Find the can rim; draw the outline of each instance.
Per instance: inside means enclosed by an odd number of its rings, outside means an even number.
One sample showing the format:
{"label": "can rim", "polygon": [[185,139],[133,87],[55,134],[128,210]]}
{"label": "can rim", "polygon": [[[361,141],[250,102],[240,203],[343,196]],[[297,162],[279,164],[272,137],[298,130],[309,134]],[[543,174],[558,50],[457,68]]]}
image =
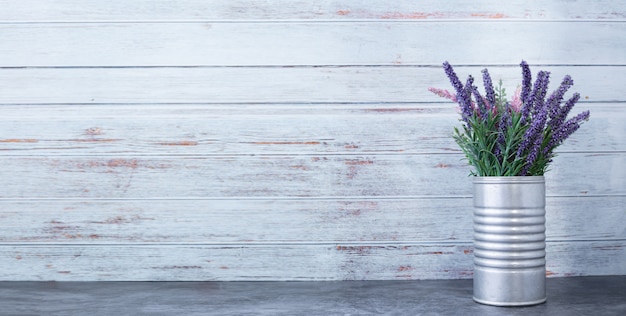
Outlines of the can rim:
{"label": "can rim", "polygon": [[545,183],[545,176],[474,176],[473,179],[473,183],[481,183],[492,184],[496,183],[500,184],[513,183]]}

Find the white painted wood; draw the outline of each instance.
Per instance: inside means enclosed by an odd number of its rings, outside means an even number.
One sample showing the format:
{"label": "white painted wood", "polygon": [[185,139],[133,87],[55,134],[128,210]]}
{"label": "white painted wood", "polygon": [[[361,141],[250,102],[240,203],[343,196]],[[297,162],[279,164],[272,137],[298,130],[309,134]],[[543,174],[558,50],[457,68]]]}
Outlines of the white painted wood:
{"label": "white painted wood", "polygon": [[[343,243],[312,245],[292,244],[275,244],[252,246],[238,244],[214,246],[200,245],[130,245],[74,246],[59,244],[33,246],[7,245],[0,247],[0,265],[4,267],[10,266],[18,269],[23,280],[41,281],[50,280],[66,281],[95,280],[115,281],[120,280],[182,281],[249,280],[358,280],[403,279],[472,278],[472,244],[460,244]],[[557,242],[547,244],[547,275],[551,277],[588,275],[611,275],[623,273],[623,265],[626,255],[622,241],[580,241],[563,243]],[[14,270],[1,269],[0,280],[14,279]]]}
{"label": "white painted wood", "polygon": [[[366,155],[337,155],[268,156],[256,155],[181,157],[174,156],[154,157],[150,156],[94,157],[67,156],[49,157],[1,157],[0,164],[12,171],[0,180],[1,191],[0,198],[146,198],[265,197],[402,196],[444,196],[467,195],[471,193],[471,182],[468,176],[470,168],[463,163],[461,154],[391,155],[370,154]],[[626,195],[626,178],[623,167],[626,163],[626,155],[622,153],[562,153],[554,163],[547,179],[548,194],[573,196],[588,195]],[[588,168],[596,171],[585,175],[585,181],[571,181]]]}
{"label": "white painted wood", "polygon": [[626,81],[625,5],[616,1],[575,1],[561,0],[521,2],[481,1],[285,1],[162,1],[0,0],[0,165],[0,280],[325,280],[471,278],[471,184],[467,167],[449,134],[459,122],[453,105],[426,91],[429,86],[450,88],[439,64],[448,59],[462,78],[470,74],[480,78],[480,70],[488,65],[494,80],[503,79],[510,93],[520,81],[519,61],[526,58],[535,74],[540,69],[552,71],[552,90],[565,74],[571,74],[583,99],[575,111],[592,110],[591,119],[560,151],[547,178],[548,204],[548,277],[626,274],[625,219],[626,178],[625,101],[621,83]]}
{"label": "white painted wood", "polygon": [[[234,106],[225,104],[135,105],[120,105],[110,106],[85,104],[75,105],[3,105],[0,120],[0,156],[31,155],[86,155],[113,156],[123,154],[161,155],[270,154],[401,154],[460,153],[451,136],[454,126],[460,126],[454,103],[340,105],[334,104],[301,105],[297,104],[273,105],[241,104]],[[576,113],[586,110],[592,111],[592,119],[584,124],[581,132],[575,134],[559,148],[558,152],[589,152],[626,151],[626,143],[622,140],[626,132],[626,115],[621,104],[611,103],[579,103],[575,109]]]}
{"label": "white painted wood", "polygon": [[3,9],[0,13],[0,21],[187,21],[208,20],[212,21],[269,20],[331,20],[335,21],[361,19],[370,20],[400,20],[485,19],[502,20],[515,19],[548,20],[608,19],[621,20],[626,19],[622,2],[609,0],[591,1],[578,0],[524,1],[510,1],[505,4],[497,0],[482,0],[469,2],[464,0],[426,1],[398,0],[394,1],[380,0],[320,0],[316,1],[296,0],[274,0],[270,1],[236,0],[207,1],[199,0],[178,0],[174,2],[166,0],[135,0],[131,1],[117,0],[103,2],[98,0],[58,0],[51,3],[45,0],[1,0],[0,5]]}
{"label": "white painted wood", "polygon": [[[232,103],[355,103],[359,102],[386,103],[391,109],[398,106],[391,103],[443,102],[443,100],[426,89],[431,86],[446,88],[450,85],[441,67],[361,67],[313,67],[205,68],[154,68],[36,69],[1,69],[0,74],[3,91],[0,95],[0,104],[69,103]],[[575,82],[572,92],[580,92],[584,101],[604,102],[609,101],[626,101],[625,95],[614,84],[620,82],[626,82],[626,66],[605,67],[601,66],[578,67],[566,66],[560,67],[533,67],[535,76],[540,69],[552,72],[553,82],[551,90],[556,89],[564,75],[570,74]],[[521,80],[521,71],[518,66],[490,68],[494,80],[503,79],[512,93]],[[470,75],[479,76],[482,67],[458,67],[458,75],[464,78]],[[615,83],[607,84],[605,80],[610,80]]]}
{"label": "white painted wood", "polygon": [[[302,244],[368,242],[402,243],[423,242],[472,243],[472,198],[423,197],[419,198],[378,198],[210,199],[108,200],[51,200],[31,199],[19,201],[0,199],[0,243],[17,243],[26,244],[59,243],[76,245],[125,243],[170,244],[237,244],[298,243]],[[547,239],[551,242],[590,240],[598,241],[609,240],[617,241],[626,239],[624,203],[626,196],[582,196],[574,199],[569,197],[547,197]]]}
{"label": "white painted wood", "polygon": [[[127,23],[99,24],[90,23],[41,25],[37,24],[0,24],[0,66],[44,66],[48,67],[71,66],[182,66],[334,65],[440,65],[446,58],[455,64],[475,65],[504,64],[517,65],[524,58],[530,63],[555,64],[584,64],[589,65],[626,64],[624,46],[615,44],[626,42],[626,23],[603,21],[576,24],[565,22],[520,22],[500,23],[471,21],[454,23],[446,22],[416,23],[382,22],[300,23],[295,24],[275,23],[161,23],[131,24]],[[487,39],[497,38],[497,50]],[[472,29],[471,33],[457,32],[461,29]],[[522,42],[516,34],[524,34]]]}

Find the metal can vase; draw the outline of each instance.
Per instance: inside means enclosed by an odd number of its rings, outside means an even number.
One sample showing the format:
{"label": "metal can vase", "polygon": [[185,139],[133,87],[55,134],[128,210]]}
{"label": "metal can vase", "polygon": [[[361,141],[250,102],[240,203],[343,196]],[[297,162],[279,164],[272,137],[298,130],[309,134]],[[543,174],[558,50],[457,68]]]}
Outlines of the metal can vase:
{"label": "metal can vase", "polygon": [[502,306],[523,306],[540,304],[546,301],[545,220],[545,180],[543,176],[515,176],[513,177],[475,177],[473,181],[474,195],[474,262],[473,297],[476,302],[489,305]]}

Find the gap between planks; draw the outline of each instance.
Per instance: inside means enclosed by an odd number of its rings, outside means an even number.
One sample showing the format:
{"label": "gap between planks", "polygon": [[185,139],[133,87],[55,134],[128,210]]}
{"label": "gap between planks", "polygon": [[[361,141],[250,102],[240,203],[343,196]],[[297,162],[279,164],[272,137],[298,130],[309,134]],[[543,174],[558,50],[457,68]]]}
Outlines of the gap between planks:
{"label": "gap between planks", "polygon": [[[399,65],[381,64],[295,64],[275,65],[277,64],[239,65],[93,65],[71,66],[44,66],[24,65],[0,66],[0,69],[10,70],[29,69],[211,69],[234,68],[299,68],[303,69],[316,68],[414,68],[442,68],[441,64],[418,64],[404,63]],[[593,64],[589,63],[573,64],[569,63],[565,64],[545,63],[531,65],[534,67],[626,67],[626,64]],[[481,64],[455,64],[454,67],[459,68],[518,68],[519,64],[515,63],[509,64]],[[383,103],[381,102],[356,102],[365,104],[374,103]],[[318,102],[324,104],[330,104],[330,102]],[[198,104],[193,102],[181,104]],[[403,102],[406,103],[418,103],[416,102]],[[438,103],[436,102],[427,102],[430,103]]]}
{"label": "gap between planks", "polygon": [[[457,195],[451,196],[441,195],[423,196],[279,196],[275,197],[271,196],[254,196],[250,197],[246,196],[222,197],[148,197],[126,198],[105,198],[61,197],[33,197],[29,198],[11,197],[0,197],[0,203],[5,202],[47,201],[74,201],[78,202],[89,201],[183,201],[368,201],[387,200],[402,201],[425,200],[471,199],[472,195]],[[574,195],[560,195],[547,195],[546,199],[559,198],[621,198],[626,197],[626,194],[596,194]]]}
{"label": "gap between planks", "polygon": [[61,24],[65,25],[74,24],[86,24],[90,25],[95,24],[201,24],[205,23],[224,24],[339,24],[362,23],[402,23],[406,24],[421,23],[570,23],[574,22],[579,23],[625,23],[626,19],[593,19],[589,18],[579,19],[532,19],[510,18],[493,19],[483,18],[439,19],[435,18],[423,19],[398,19],[388,18],[376,19],[371,19],[285,19],[269,20],[251,19],[239,20],[211,19],[201,20],[203,19],[165,20],[97,20],[93,21],[85,20],[54,20],[32,21],[27,20],[21,21],[0,21],[0,25],[19,25],[30,24],[34,25],[49,24]]}
{"label": "gap between planks", "polygon": [[[213,247],[236,248],[270,247],[283,246],[307,246],[350,247],[367,246],[388,247],[395,248],[409,246],[426,247],[433,246],[454,247],[463,246],[461,247],[473,246],[473,240],[436,241],[438,242],[428,241],[421,242],[416,241],[374,240],[370,241],[364,240],[362,241],[347,241],[343,242],[339,241],[335,242],[321,241],[317,242],[313,241],[291,241],[287,242],[281,241],[248,242],[247,241],[237,242],[212,243],[202,242],[157,242],[115,243],[107,242],[101,243],[97,242],[83,243],[41,242],[0,242],[0,247],[109,247],[113,247],[120,248],[129,247],[133,248],[152,247],[156,246],[161,247]],[[547,238],[545,243],[549,244],[582,243],[613,242],[626,242],[625,238],[611,238],[594,240],[576,239],[571,240],[559,239],[551,239]]]}
{"label": "gap between planks", "polygon": [[[293,157],[303,157],[320,156],[320,153],[251,153],[229,154],[214,153],[200,154],[169,153],[165,154],[150,153],[124,154],[107,153],[101,154],[13,154],[8,154],[0,153],[0,157],[34,157],[38,158],[57,157],[89,158],[90,157],[113,158],[129,158],[133,157],[152,158],[187,158],[192,159],[215,158],[254,157],[282,157],[286,158]],[[358,157],[363,156],[400,156],[404,157],[411,156],[431,156],[435,155],[439,156],[460,155],[460,152],[396,152],[374,151],[365,151],[363,152],[324,152],[323,156],[335,157],[352,156]],[[626,150],[598,151],[561,151],[556,154],[592,154],[596,155],[617,154],[625,154]]]}

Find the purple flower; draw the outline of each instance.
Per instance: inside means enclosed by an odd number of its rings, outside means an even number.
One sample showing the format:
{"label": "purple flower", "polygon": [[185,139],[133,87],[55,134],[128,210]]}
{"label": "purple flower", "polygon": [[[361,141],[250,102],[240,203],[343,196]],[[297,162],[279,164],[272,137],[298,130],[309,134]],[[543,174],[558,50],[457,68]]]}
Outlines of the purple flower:
{"label": "purple flower", "polygon": [[531,148],[525,164],[521,172],[521,176],[526,176],[538,157],[539,152],[543,141],[543,134],[540,134],[535,140]]}
{"label": "purple flower", "polygon": [[546,106],[548,106],[549,114],[550,119],[553,119],[559,115],[560,106],[559,106],[562,100],[564,95],[567,91],[573,84],[573,81],[569,75],[566,75],[563,80],[559,88],[552,93],[546,102]]}
{"label": "purple flower", "polygon": [[564,96],[574,83],[569,75],[564,77],[557,89],[547,95],[551,72],[539,71],[534,82],[528,65],[524,60],[520,64],[523,77],[522,84],[518,86],[510,102],[504,100],[505,95],[503,87],[494,87],[488,69],[482,70],[482,77],[485,90],[483,95],[474,84],[474,78],[470,75],[464,83],[457,76],[452,66],[446,61],[442,65],[454,89],[450,92],[441,89],[429,88],[433,93],[457,102],[459,111],[465,124],[461,130],[455,128],[454,139],[461,148],[469,162],[476,170],[473,175],[482,176],[543,175],[555,155],[553,151],[580,127],[581,123],[589,118],[589,111],[583,112],[568,120],[567,118],[575,103],[581,98],[577,92],[563,104]]}
{"label": "purple flower", "polygon": [[465,85],[463,89],[463,93],[462,97],[457,95],[457,100],[464,100],[460,102],[463,118],[467,123],[471,117],[475,114],[475,111],[471,99],[471,94],[472,94],[474,78],[470,75],[467,80]]}
{"label": "purple flower", "polygon": [[522,76],[523,74],[522,85],[520,95],[521,103],[525,104],[529,101],[528,99],[530,95],[532,87],[531,83],[532,77],[532,75],[529,66],[526,62],[527,61],[521,61],[520,65],[522,69]]}
{"label": "purple flower", "polygon": [[533,95],[534,99],[532,105],[532,115],[534,116],[538,114],[544,107],[544,100],[547,93],[547,89],[549,84],[549,80],[550,72],[540,71],[537,79],[534,86]]}
{"label": "purple flower", "polygon": [[559,128],[561,124],[563,124],[569,113],[580,97],[580,94],[576,93],[574,93],[572,97],[566,102],[564,106],[558,109],[558,112],[556,116],[550,120],[549,125],[552,130],[555,130]]}
{"label": "purple flower", "polygon": [[461,92],[463,90],[463,86],[461,82],[458,78],[458,77],[454,71],[453,67],[447,61],[443,63],[443,67],[446,74],[457,93]]}
{"label": "purple flower", "polygon": [[564,123],[552,132],[552,135],[548,144],[544,150],[545,155],[549,154],[553,150],[560,145],[571,135],[579,128],[581,123],[588,120],[590,115],[590,111],[585,111],[580,113],[575,117],[570,119]]}
{"label": "purple flower", "polygon": [[462,117],[465,122],[468,122],[470,117],[473,115],[473,110],[471,100],[471,86],[473,82],[473,78],[469,77],[467,86],[465,88],[454,71],[453,67],[446,61],[443,65],[444,70],[456,92],[456,99],[460,106]]}
{"label": "purple flower", "polygon": [[526,95],[524,93],[524,86],[522,89],[522,99],[523,103],[522,110],[522,121],[523,123],[530,119],[531,115],[536,115],[537,111],[537,102],[543,103],[543,99],[540,98],[543,92],[547,87],[546,72],[540,71],[535,82],[532,92],[531,92]]}
{"label": "purple flower", "polygon": [[483,83],[485,88],[487,105],[489,107],[494,107],[495,105],[495,93],[491,79],[487,69],[486,68],[482,70],[483,76]]}
{"label": "purple flower", "polygon": [[530,149],[531,150],[537,138],[542,137],[548,114],[546,105],[544,107],[542,94],[545,97],[545,89],[547,85],[547,76],[550,74],[545,72],[540,72],[535,87],[535,100],[540,106],[536,109],[537,113],[534,113],[531,120],[529,128],[525,131],[524,139],[518,148],[517,157],[522,157],[525,151]]}
{"label": "purple flower", "polygon": [[476,104],[477,104],[480,115],[480,116],[483,120],[487,118],[487,107],[485,99],[480,94],[477,87],[476,86],[472,86],[472,92],[476,100]]}
{"label": "purple flower", "polygon": [[[545,97],[549,80],[549,72],[545,72],[541,71],[538,75],[537,81],[535,85],[535,96],[533,113],[531,125],[524,136],[525,140],[522,142],[529,151],[524,168],[522,169],[521,174],[523,176],[527,175],[530,170],[537,159],[544,139],[544,130],[549,114],[549,102],[545,102],[543,101]],[[517,154],[520,157],[523,152],[521,145]],[[532,145],[528,147],[531,143]]]}

